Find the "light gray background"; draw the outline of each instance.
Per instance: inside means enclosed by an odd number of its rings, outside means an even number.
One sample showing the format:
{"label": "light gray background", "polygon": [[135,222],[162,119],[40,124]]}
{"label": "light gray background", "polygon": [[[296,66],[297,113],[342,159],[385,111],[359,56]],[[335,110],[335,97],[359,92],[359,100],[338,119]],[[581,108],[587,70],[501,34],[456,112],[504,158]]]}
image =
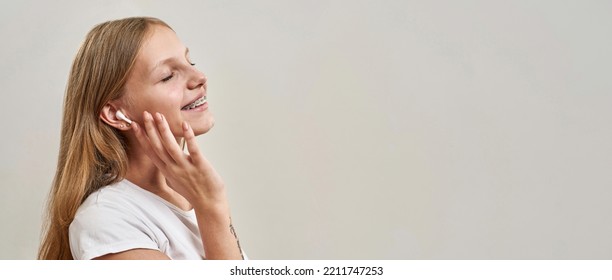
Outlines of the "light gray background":
{"label": "light gray background", "polygon": [[193,59],[209,78],[209,101],[218,125],[198,141],[228,185],[234,220],[245,250],[256,259],[612,259],[612,180],[611,75],[612,55],[612,5],[610,1],[262,1],[72,1],[5,1],[0,10],[0,86],[2,90],[0,176],[3,182],[0,191],[0,259],[33,259],[36,254],[43,206],[54,172],[58,148],[63,94],[71,61],[87,31],[100,21],[147,14],[167,21],[191,49]]}

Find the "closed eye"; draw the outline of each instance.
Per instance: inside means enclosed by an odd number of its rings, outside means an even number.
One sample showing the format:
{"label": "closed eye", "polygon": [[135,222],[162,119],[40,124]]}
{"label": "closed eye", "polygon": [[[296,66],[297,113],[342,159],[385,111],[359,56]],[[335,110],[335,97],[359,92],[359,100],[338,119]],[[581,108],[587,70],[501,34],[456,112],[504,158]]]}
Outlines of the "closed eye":
{"label": "closed eye", "polygon": [[174,74],[170,74],[170,75],[166,77],[161,80],[162,82],[166,82],[173,78]]}

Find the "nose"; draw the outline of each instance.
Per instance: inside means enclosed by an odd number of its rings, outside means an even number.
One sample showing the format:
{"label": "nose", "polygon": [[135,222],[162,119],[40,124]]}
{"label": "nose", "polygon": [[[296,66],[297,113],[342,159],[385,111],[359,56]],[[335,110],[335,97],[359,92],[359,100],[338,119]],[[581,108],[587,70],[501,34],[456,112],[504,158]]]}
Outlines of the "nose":
{"label": "nose", "polygon": [[196,89],[205,85],[207,81],[207,78],[205,74],[196,69],[193,69],[193,71],[191,74],[190,80],[188,81],[188,85],[187,85],[190,90]]}

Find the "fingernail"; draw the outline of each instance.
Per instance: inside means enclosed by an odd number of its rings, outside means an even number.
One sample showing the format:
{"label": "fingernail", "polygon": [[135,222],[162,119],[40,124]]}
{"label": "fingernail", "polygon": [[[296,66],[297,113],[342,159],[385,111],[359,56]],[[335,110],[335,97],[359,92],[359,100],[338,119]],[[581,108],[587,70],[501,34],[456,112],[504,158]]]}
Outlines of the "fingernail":
{"label": "fingernail", "polygon": [[188,131],[189,127],[187,122],[185,120],[183,123],[183,129],[184,131]]}
{"label": "fingernail", "polygon": [[144,112],[144,116],[145,120],[152,120],[152,116],[149,112],[145,111]]}
{"label": "fingernail", "polygon": [[156,112],[155,115],[157,120],[160,121],[162,120],[161,114],[158,112]]}

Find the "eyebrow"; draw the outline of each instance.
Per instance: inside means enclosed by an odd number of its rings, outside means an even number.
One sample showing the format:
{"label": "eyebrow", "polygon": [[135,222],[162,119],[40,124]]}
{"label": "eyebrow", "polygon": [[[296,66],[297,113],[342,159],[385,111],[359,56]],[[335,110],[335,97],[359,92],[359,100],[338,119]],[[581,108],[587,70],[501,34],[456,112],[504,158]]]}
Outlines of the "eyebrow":
{"label": "eyebrow", "polygon": [[[169,62],[169,61],[176,60],[176,57],[169,57],[167,58],[166,58],[157,62],[151,69],[149,72],[150,75],[155,69],[156,69],[160,66]],[[189,53],[189,48],[186,47],[185,50],[185,54],[184,52],[185,57],[187,57]]]}

